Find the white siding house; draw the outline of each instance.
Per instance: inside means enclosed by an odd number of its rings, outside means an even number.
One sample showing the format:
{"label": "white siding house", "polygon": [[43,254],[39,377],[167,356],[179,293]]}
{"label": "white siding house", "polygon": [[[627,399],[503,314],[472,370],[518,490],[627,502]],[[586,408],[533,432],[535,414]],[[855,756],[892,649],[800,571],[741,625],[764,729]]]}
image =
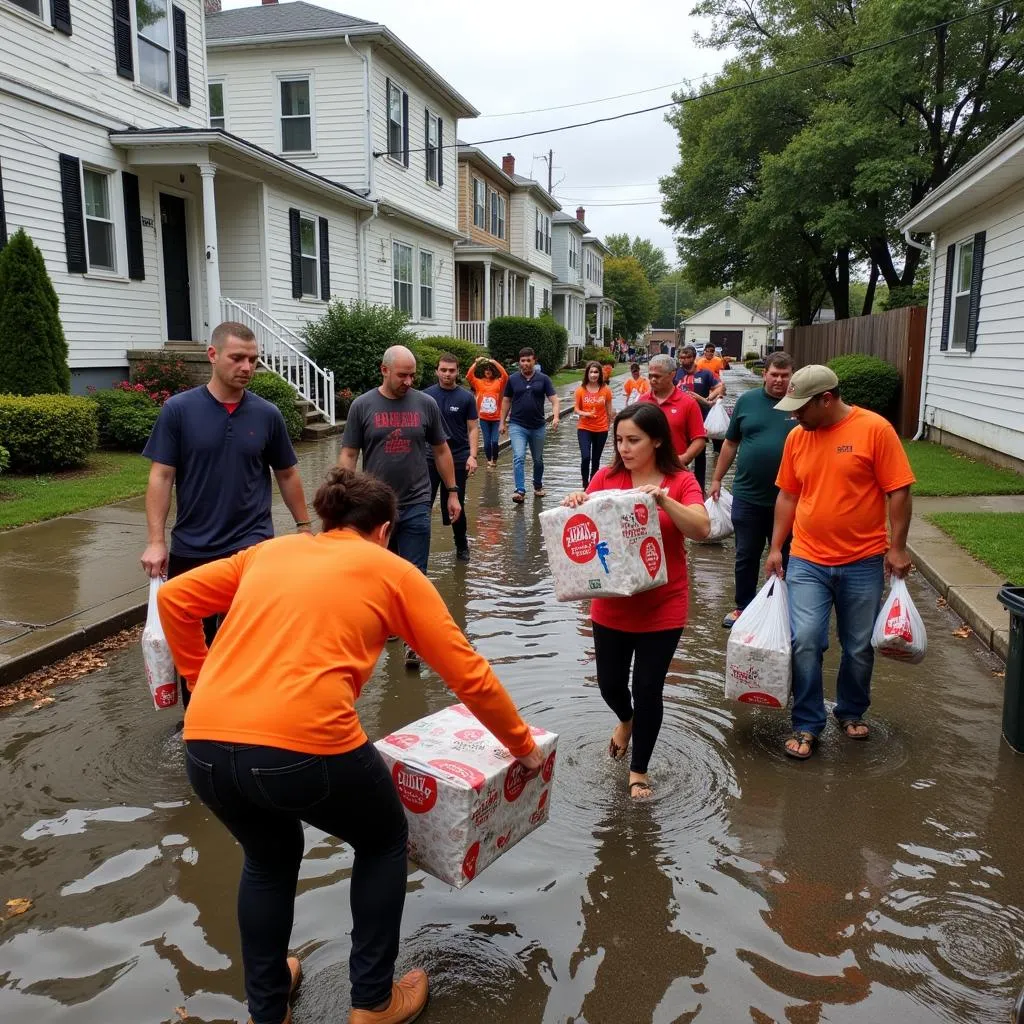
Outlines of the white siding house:
{"label": "white siding house", "polygon": [[[613,330],[614,303],[603,295],[604,258],[611,253],[600,240],[591,234],[583,238],[583,277],[587,315],[594,314],[594,336],[598,344],[602,344],[606,330]],[[584,212],[579,210],[578,215]]]}
{"label": "white siding house", "polygon": [[558,212],[553,216],[553,268],[555,276],[553,313],[557,322],[567,329],[569,336],[569,362],[575,362],[588,337],[586,318],[583,258],[583,240],[588,231],[587,227],[580,217]]}
{"label": "white siding house", "polygon": [[537,317],[545,309],[552,310],[554,279],[552,264],[553,240],[553,217],[560,209],[560,205],[537,181],[514,173],[514,164],[511,175],[517,186],[511,197],[511,253],[531,267],[525,279],[525,316]]}
{"label": "white siding house", "polygon": [[681,343],[695,345],[699,352],[709,341],[730,357],[739,359],[748,351],[764,352],[767,345],[770,322],[756,311],[733,297],[726,297],[699,311],[683,321]]}
{"label": "white siding house", "polygon": [[932,235],[933,249],[920,415],[930,439],[964,448],[1024,469],[1024,185],[1024,121],[1020,120],[913,209],[899,225],[904,231]]}

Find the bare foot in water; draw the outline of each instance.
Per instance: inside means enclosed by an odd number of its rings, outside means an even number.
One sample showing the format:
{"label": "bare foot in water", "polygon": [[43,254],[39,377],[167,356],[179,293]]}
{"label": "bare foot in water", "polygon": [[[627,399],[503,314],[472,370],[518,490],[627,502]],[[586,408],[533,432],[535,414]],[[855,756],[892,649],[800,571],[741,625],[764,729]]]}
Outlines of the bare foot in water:
{"label": "bare foot in water", "polygon": [[632,732],[632,721],[624,722],[620,722],[615,729],[610,740],[608,751],[609,756],[616,760],[620,760],[626,756]]}
{"label": "bare foot in water", "polygon": [[653,787],[648,781],[648,777],[646,773],[640,773],[630,772],[630,779],[628,788],[631,799],[635,801],[644,801],[652,797],[654,793]]}

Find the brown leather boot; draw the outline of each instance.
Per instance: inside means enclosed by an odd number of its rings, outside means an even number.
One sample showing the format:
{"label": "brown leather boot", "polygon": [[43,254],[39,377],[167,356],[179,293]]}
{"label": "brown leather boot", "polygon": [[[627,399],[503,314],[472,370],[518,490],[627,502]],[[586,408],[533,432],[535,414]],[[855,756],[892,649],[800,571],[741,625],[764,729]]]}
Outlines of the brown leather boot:
{"label": "brown leather boot", "polygon": [[[301,963],[297,957],[288,957],[286,961],[291,978],[289,993],[289,1000],[293,999],[302,979],[302,970]],[[292,1017],[290,1009],[287,1012],[282,1024],[292,1024]],[[251,1016],[248,1024],[253,1024]]]}
{"label": "brown leather boot", "polygon": [[409,972],[393,985],[390,1003],[386,1009],[378,1011],[362,1009],[352,1009],[349,1016],[349,1024],[410,1024],[418,1018],[426,1007],[429,995],[429,987],[426,973],[422,970],[418,969]]}

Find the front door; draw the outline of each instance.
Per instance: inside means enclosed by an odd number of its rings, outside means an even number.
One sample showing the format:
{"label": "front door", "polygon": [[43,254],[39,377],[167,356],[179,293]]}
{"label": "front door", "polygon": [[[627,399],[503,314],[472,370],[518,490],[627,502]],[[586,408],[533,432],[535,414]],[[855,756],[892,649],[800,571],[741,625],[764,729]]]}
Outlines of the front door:
{"label": "front door", "polygon": [[728,330],[711,330],[709,339],[716,347],[726,355],[737,360],[742,356],[741,350],[743,339],[743,330],[732,331]]}
{"label": "front door", "polygon": [[160,193],[160,208],[164,283],[167,318],[167,341],[193,340],[190,297],[188,247],[186,220],[186,206],[184,198]]}

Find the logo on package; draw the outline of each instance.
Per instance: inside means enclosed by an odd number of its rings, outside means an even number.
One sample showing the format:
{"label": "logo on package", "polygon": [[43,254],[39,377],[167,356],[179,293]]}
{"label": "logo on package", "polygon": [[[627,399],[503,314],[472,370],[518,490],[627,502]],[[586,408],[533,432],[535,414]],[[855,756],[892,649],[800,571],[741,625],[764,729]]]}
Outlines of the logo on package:
{"label": "logo on package", "polygon": [[640,556],[648,572],[652,579],[656,578],[662,566],[662,553],[661,548],[657,540],[653,537],[649,537],[640,545]]}
{"label": "logo on package", "polygon": [[477,865],[480,849],[480,844],[477,840],[471,846],[465,855],[462,867],[463,874],[468,880],[472,880],[475,876],[477,869]]}
{"label": "logo on package", "polygon": [[475,791],[480,791],[486,782],[485,774],[473,767],[451,759],[434,759],[428,762],[430,766],[457,778],[463,781]]}
{"label": "logo on package", "polygon": [[584,514],[578,514],[569,518],[565,524],[562,537],[563,549],[570,560],[578,564],[584,564],[592,560],[596,556],[599,539],[599,532],[594,521]]}
{"label": "logo on package", "polygon": [[506,775],[504,785],[504,796],[508,802],[515,802],[522,794],[528,782],[527,771],[520,761],[515,761],[510,765]]}
{"label": "logo on package", "polygon": [[913,643],[913,635],[908,618],[903,615],[899,599],[894,599],[885,623],[884,636],[893,638],[900,637],[908,643]]}
{"label": "logo on package", "polygon": [[642,526],[646,526],[649,520],[649,509],[644,503],[637,503],[634,507],[633,514],[637,522]]}
{"label": "logo on package", "polygon": [[385,737],[384,742],[403,750],[408,749],[419,742],[419,735],[408,733],[401,733],[399,734],[392,734]]}
{"label": "logo on package", "polygon": [[156,687],[153,694],[156,707],[161,708],[165,708],[173,706],[177,703],[178,697],[178,688],[177,683],[168,683]]}
{"label": "logo on package", "polygon": [[415,770],[401,762],[396,762],[392,771],[393,781],[403,804],[411,813],[422,814],[429,812],[434,806],[437,800],[438,792],[437,781],[430,776]]}

